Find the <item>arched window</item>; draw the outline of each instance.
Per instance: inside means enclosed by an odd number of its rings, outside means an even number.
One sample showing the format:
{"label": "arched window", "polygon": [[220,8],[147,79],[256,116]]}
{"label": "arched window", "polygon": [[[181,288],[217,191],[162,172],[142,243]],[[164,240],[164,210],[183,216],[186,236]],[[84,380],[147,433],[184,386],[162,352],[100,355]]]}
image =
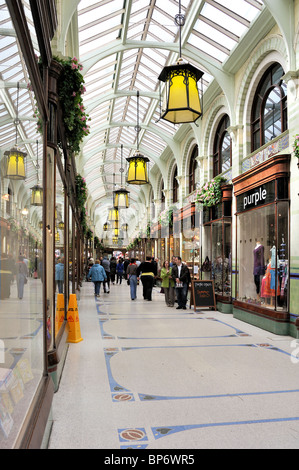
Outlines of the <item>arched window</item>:
{"label": "arched window", "polygon": [[213,175],[214,177],[222,173],[230,168],[231,164],[231,139],[230,135],[227,130],[230,125],[230,120],[228,115],[224,115],[218,126],[214,142],[213,157]]}
{"label": "arched window", "polygon": [[196,188],[196,179],[195,177],[197,165],[196,157],[198,156],[198,146],[196,145],[193,150],[191,155],[189,167],[189,193],[192,193]]}
{"label": "arched window", "polygon": [[251,119],[251,132],[252,136],[251,140],[252,152],[256,150],[260,147],[279,135],[288,128],[287,115],[287,87],[282,79],[284,72],[280,64],[274,63],[265,73],[260,81],[254,97]]}
{"label": "arched window", "polygon": [[162,178],[161,185],[161,193],[160,197],[161,201],[161,206],[163,209],[165,205],[165,201],[164,186],[164,182]]}
{"label": "arched window", "polygon": [[173,203],[176,203],[178,200],[178,182],[176,176],[177,178],[177,165],[174,172],[173,181]]}

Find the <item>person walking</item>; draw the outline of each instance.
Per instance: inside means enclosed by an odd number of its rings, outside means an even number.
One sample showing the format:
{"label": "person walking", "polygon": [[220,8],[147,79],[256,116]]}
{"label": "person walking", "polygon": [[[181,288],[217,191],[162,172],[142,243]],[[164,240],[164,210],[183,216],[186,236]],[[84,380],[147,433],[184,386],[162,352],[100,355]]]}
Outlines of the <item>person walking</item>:
{"label": "person walking", "polygon": [[182,309],[186,310],[186,306],[187,300],[188,290],[190,279],[190,274],[187,265],[182,263],[181,257],[177,256],[176,265],[172,267],[172,277],[175,283],[176,294],[177,296],[178,305],[177,309]]}
{"label": "person walking", "polygon": [[91,267],[87,277],[92,279],[91,280],[94,284],[95,291],[94,292],[95,296],[99,297],[100,295],[100,289],[101,283],[105,281],[107,277],[104,267],[101,265],[99,260],[96,260],[95,264]]}
{"label": "person walking", "polygon": [[161,276],[162,282],[161,287],[163,287],[165,295],[165,300],[166,304],[169,308],[174,306],[175,298],[175,289],[174,287],[175,283],[172,277],[172,267],[169,266],[169,264],[168,260],[164,260],[163,266],[161,270]]}
{"label": "person walking", "polygon": [[137,265],[134,258],[132,258],[130,264],[128,265],[126,273],[127,277],[130,287],[131,300],[135,300],[137,296]]}
{"label": "person walking", "polygon": [[23,260],[23,256],[20,255],[17,264],[17,270],[16,268],[17,274],[17,280],[18,298],[21,299],[23,298],[24,288],[24,284],[27,284],[28,270],[27,266]]}
{"label": "person walking", "polygon": [[141,279],[143,286],[143,296],[145,300],[152,301],[152,292],[154,281],[154,279],[157,274],[157,269],[156,265],[151,262],[152,257],[148,256],[147,256],[145,261],[141,263],[137,269],[137,278],[139,279],[141,272]]}
{"label": "person walking", "polygon": [[[109,261],[107,256],[104,256],[101,264],[102,264],[103,267],[106,273],[106,276],[107,278],[103,285],[104,289],[104,293],[109,293],[110,291],[110,261]],[[106,283],[107,285],[107,290],[106,287]]]}
{"label": "person walking", "polygon": [[59,294],[63,294],[64,275],[64,258],[58,258],[57,263],[55,266],[55,281],[56,279]]}
{"label": "person walking", "polygon": [[124,271],[124,266],[121,258],[120,258],[116,266],[117,283],[117,285],[119,280],[120,284],[122,283],[122,279]]}
{"label": "person walking", "polygon": [[116,269],[116,263],[117,265],[116,258],[114,257],[112,257],[110,261],[110,279],[113,285],[114,285],[115,281]]}

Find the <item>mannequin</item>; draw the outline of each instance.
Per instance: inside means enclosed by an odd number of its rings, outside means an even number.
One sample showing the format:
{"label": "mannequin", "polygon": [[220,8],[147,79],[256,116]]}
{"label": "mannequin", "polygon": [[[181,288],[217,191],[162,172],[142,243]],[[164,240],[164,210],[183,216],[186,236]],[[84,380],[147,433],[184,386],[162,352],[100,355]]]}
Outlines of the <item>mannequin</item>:
{"label": "mannequin", "polygon": [[260,296],[261,278],[265,273],[264,249],[264,246],[259,242],[261,241],[257,241],[255,249],[253,250],[254,262],[254,270],[253,268],[254,282],[256,287],[256,291],[258,300],[260,300]]}

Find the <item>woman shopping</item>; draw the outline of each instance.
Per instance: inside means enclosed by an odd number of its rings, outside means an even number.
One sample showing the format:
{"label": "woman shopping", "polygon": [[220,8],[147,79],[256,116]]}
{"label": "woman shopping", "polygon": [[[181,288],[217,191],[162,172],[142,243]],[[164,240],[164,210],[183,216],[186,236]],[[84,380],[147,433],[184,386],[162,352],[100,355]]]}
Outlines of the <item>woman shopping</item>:
{"label": "woman shopping", "polygon": [[173,279],[172,278],[172,267],[169,266],[169,263],[167,259],[163,264],[161,271],[162,284],[161,285],[164,289],[166,306],[170,307],[174,307],[175,297],[175,284]]}
{"label": "woman shopping", "polygon": [[105,270],[102,265],[101,265],[99,260],[96,260],[95,264],[91,267],[87,277],[89,278],[87,279],[91,278],[91,280],[94,284],[95,290],[94,294],[98,297],[100,296],[100,289],[101,283],[105,281],[107,277]]}
{"label": "woman shopping", "polygon": [[126,275],[127,273],[127,277],[130,287],[131,300],[135,300],[136,298],[137,292],[136,294],[137,288],[137,265],[134,258],[132,258],[130,263],[127,268]]}

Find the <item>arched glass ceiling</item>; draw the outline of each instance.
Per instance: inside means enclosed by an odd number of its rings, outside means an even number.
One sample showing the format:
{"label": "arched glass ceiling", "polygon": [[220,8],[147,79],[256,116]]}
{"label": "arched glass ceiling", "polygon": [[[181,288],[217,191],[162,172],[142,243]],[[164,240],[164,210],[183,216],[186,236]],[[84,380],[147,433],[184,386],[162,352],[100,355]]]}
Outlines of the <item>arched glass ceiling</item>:
{"label": "arched glass ceiling", "polygon": [[[158,76],[165,65],[174,63],[178,56],[178,29],[174,22],[174,17],[179,11],[179,0],[81,0],[78,4],[79,55],[84,67],[86,91],[84,98],[86,107],[91,119],[91,134],[84,143],[82,159],[78,161],[79,171],[87,177],[88,188],[92,199],[97,201],[98,213],[102,217],[99,201],[107,198],[112,187],[114,173],[119,175],[120,163],[120,144],[124,145],[124,159],[130,155],[136,146],[136,91],[140,90],[140,119],[142,127],[140,147],[144,153],[148,153],[152,165],[157,162],[167,146],[168,139],[174,136],[179,128],[159,119],[160,115],[159,88]],[[242,40],[248,38],[252,24],[266,8],[261,0],[182,0],[182,10],[186,20],[182,32],[183,56],[192,64],[204,71],[204,92],[215,77],[215,71],[224,71],[226,62],[242,45]],[[18,127],[18,144],[27,154],[27,179],[25,183],[28,188],[34,183],[36,175],[36,139],[41,137],[36,132],[36,122],[33,117],[35,101],[28,87],[28,76],[5,1],[0,0],[0,151],[1,161],[5,151],[15,143],[16,83],[20,82],[19,114],[21,123]],[[22,0],[34,47],[39,56],[29,1]],[[137,201],[140,188],[130,188],[133,200]],[[42,149],[40,144],[39,149],[41,155]]]}
{"label": "arched glass ceiling", "polygon": [[[179,13],[179,0],[127,0],[99,1],[81,0],[78,6],[78,14],[80,59],[85,67],[92,58],[94,65],[86,71],[85,78],[86,85],[85,104],[91,118],[91,137],[87,139],[83,151],[84,172],[88,183],[92,181],[90,188],[94,199],[107,197],[102,188],[111,188],[114,173],[119,174],[120,164],[120,145],[124,144],[124,159],[136,149],[136,133],[134,129],[137,114],[136,91],[140,90],[140,121],[142,128],[140,139],[140,148],[151,158],[151,165],[158,161],[160,156],[167,147],[167,137],[172,138],[179,128],[160,119],[160,94],[158,77],[164,65],[174,63],[178,56],[178,28],[174,22],[175,15]],[[247,32],[264,7],[263,2],[259,0],[182,0],[181,4],[185,22],[182,32],[183,56],[192,64],[204,71],[204,92],[214,78],[205,65],[209,64],[219,69]]]}

